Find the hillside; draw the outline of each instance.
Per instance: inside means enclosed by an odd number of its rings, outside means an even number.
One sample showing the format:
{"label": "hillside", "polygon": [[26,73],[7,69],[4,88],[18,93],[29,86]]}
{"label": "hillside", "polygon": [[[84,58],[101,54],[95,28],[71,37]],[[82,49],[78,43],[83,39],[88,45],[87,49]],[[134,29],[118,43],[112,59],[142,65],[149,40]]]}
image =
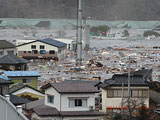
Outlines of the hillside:
{"label": "hillside", "polygon": [[[94,19],[105,20],[156,20],[160,20],[160,4],[159,0],[83,0],[83,16],[91,16],[93,20]],[[58,18],[67,19],[76,18],[76,7],[77,5],[76,0],[0,0],[0,18]]]}

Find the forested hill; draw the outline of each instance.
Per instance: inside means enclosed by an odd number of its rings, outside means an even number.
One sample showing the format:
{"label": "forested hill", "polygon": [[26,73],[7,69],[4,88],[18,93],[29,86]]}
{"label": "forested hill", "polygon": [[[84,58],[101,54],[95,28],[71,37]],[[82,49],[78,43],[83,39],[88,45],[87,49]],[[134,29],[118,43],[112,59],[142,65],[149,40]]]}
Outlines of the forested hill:
{"label": "forested hill", "polygon": [[[91,16],[93,20],[94,19],[103,20],[139,20],[137,21],[146,20],[160,20],[160,0],[82,0],[83,2],[83,16]],[[77,0],[0,0],[0,18],[56,18],[69,19],[76,18],[76,12]]]}

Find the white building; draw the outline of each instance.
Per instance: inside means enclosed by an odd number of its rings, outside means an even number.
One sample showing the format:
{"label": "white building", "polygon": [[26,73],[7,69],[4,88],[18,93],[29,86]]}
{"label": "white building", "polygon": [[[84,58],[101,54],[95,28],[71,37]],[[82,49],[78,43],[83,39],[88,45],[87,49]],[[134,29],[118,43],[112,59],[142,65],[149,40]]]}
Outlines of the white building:
{"label": "white building", "polygon": [[53,59],[57,58],[60,59],[64,59],[66,56],[66,51],[67,47],[66,49],[67,44],[64,43],[56,40],[50,39],[52,38],[46,38],[48,39],[37,40],[30,42],[22,44],[18,46],[17,47],[18,52],[18,56],[20,56],[24,58],[31,59],[41,58],[44,59],[42,58]]}
{"label": "white building", "polygon": [[[113,110],[115,112],[120,112],[121,108],[125,111],[126,110],[127,112],[128,108],[128,87],[128,74],[115,74],[111,79],[105,80],[103,84],[99,85],[102,89],[102,111],[104,112],[108,112],[111,110]],[[145,107],[149,107],[149,86],[147,82],[147,80],[151,79],[151,77],[150,70],[141,70],[139,71],[138,71],[131,73],[130,82],[130,101],[131,109],[133,106],[131,105],[135,104],[136,108],[141,107],[142,104],[140,103],[143,103],[147,106]]]}
{"label": "white building", "polygon": [[69,81],[71,82],[64,82],[51,84],[47,84],[41,88],[45,89],[45,106],[43,106],[37,107],[32,110],[34,111],[32,114],[32,119],[41,119],[60,120],[85,120],[99,120],[103,119],[103,116],[104,114],[98,111],[95,111],[95,97],[97,92],[99,92],[91,83],[81,82],[73,82]]}
{"label": "white building", "polygon": [[0,40],[0,57],[2,57],[6,55],[12,54],[16,55],[16,46],[13,44],[5,40]]}

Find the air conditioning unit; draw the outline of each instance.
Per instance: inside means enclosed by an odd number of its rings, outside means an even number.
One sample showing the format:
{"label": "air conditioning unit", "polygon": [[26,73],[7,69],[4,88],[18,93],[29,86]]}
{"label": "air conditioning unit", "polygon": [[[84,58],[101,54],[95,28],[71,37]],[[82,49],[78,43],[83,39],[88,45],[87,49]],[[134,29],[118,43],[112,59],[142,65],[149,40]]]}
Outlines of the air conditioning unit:
{"label": "air conditioning unit", "polygon": [[94,107],[93,106],[89,106],[89,110],[92,111],[94,110]]}

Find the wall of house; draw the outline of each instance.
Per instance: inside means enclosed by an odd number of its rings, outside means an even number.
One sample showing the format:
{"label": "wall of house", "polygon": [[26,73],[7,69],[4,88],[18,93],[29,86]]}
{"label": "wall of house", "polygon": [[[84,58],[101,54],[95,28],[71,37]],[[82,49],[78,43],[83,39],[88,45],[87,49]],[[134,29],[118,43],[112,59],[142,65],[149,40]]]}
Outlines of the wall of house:
{"label": "wall of house", "polygon": [[[113,108],[120,107],[122,106],[122,98],[115,98],[117,97],[113,98],[108,98],[107,95],[107,90],[102,89],[102,111],[105,112],[107,111],[107,107],[113,107],[111,108],[115,107]],[[147,89],[148,91],[148,98],[143,98],[144,104],[146,104],[147,107],[149,107],[149,87],[145,87],[141,86],[143,87],[131,87],[131,89],[137,89],[135,90],[142,89]],[[142,98],[131,98],[132,100],[136,100],[137,102],[141,102],[142,100]],[[120,87],[112,87],[109,89],[123,89]],[[124,101],[128,100],[126,99],[128,98],[124,98]],[[127,89],[127,87],[124,87],[124,89]]]}
{"label": "wall of house", "polygon": [[21,77],[13,78],[7,77],[10,78],[13,83],[14,81],[14,84],[21,83],[23,83],[23,80],[21,79],[31,79],[31,83],[24,83],[32,87],[37,89],[37,77]]}
{"label": "wall of house", "polygon": [[[40,56],[48,58],[46,57],[57,57],[58,55],[59,59],[63,59],[65,56],[66,47],[60,48],[50,45],[40,42],[37,41],[37,42],[32,43],[17,47],[18,52],[18,56],[27,57],[34,57],[39,56],[40,58]],[[27,51],[33,51],[31,50],[36,50],[38,51],[38,54],[32,54],[32,52],[30,53]],[[39,54],[40,50],[46,50],[46,54],[40,54],[40,52]],[[54,50],[55,52],[55,54],[49,54],[50,49],[51,50]],[[45,49],[40,49],[40,45],[44,45],[45,47]],[[32,45],[36,45],[36,49],[32,49],[31,47]],[[26,51],[26,53],[23,52]],[[60,51],[62,52],[59,52]]]}
{"label": "wall of house", "polygon": [[25,94],[31,95],[28,93],[32,93],[30,94],[34,96],[32,97],[43,98],[44,96],[45,95],[41,93],[28,87],[25,87],[21,89],[12,93],[14,95],[23,95],[21,94],[27,95]]}
{"label": "wall of house", "polygon": [[17,51],[16,52],[16,48],[10,48],[6,49],[0,49],[0,52],[3,52],[3,55],[0,55],[0,57],[7,55],[8,55],[8,51],[13,51],[14,55],[16,55]]}
{"label": "wall of house", "polygon": [[[27,70],[23,68],[25,68],[25,64],[19,64],[20,69],[16,69],[16,66],[15,68],[16,65],[0,65],[0,67],[4,67],[4,66],[11,70],[11,71],[20,70]],[[26,65],[26,67],[27,67],[27,66]]]}
{"label": "wall of house", "polygon": [[[85,111],[89,110],[89,106],[93,106],[94,110],[95,108],[95,95],[94,93],[86,94],[64,94],[60,95],[56,90],[51,87],[49,88],[45,91],[45,105],[46,105],[57,108],[60,111]],[[69,105],[69,98],[87,98],[87,106],[85,107],[76,107],[70,108]],[[50,95],[54,96],[54,103],[52,104],[53,103],[48,103],[47,100],[47,94]]]}
{"label": "wall of house", "polygon": [[[56,90],[51,87],[46,90],[45,91],[45,105],[46,105],[57,108],[57,110],[61,111],[60,110],[60,103],[61,99],[60,101],[60,95]],[[51,103],[46,102],[48,101],[47,99],[47,95],[51,95],[54,96],[54,102],[53,104]]]}
{"label": "wall of house", "polygon": [[9,85],[7,84],[0,84],[0,88],[2,88],[2,94],[4,95],[8,95],[9,91]]}
{"label": "wall of house", "polygon": [[[91,94],[63,94],[62,97],[62,109],[61,107],[62,111],[88,111],[89,110],[89,106],[93,106],[93,109],[95,109],[95,94],[93,93],[89,93]],[[86,98],[87,100],[87,106],[85,107],[69,107],[69,98]]]}

